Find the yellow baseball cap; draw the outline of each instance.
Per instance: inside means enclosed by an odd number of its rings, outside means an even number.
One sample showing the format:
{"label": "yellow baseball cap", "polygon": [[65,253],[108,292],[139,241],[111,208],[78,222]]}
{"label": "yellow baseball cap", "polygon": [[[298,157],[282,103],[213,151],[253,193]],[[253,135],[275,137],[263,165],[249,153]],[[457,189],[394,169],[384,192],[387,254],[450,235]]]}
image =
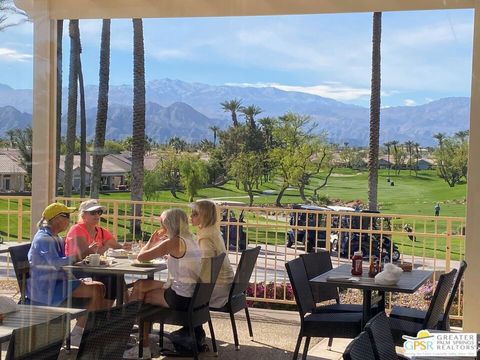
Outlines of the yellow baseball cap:
{"label": "yellow baseball cap", "polygon": [[52,219],[61,213],[72,213],[77,210],[76,209],[75,207],[67,207],[66,205],[59,203],[52,203],[46,207],[42,214],[43,218],[48,221]]}

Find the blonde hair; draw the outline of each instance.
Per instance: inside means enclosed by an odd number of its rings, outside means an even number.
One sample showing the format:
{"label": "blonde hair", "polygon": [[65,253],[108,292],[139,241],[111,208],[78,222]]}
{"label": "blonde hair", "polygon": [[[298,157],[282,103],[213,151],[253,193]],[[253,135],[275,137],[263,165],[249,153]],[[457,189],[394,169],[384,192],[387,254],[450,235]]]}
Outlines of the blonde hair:
{"label": "blonde hair", "polygon": [[172,239],[178,236],[182,237],[191,236],[189,229],[188,218],[187,214],[181,209],[173,208],[163,212],[160,218],[160,222],[162,226],[164,226],[167,231],[168,237]]}
{"label": "blonde hair", "polygon": [[217,214],[217,209],[215,203],[209,200],[198,200],[192,204],[192,210],[197,212],[200,220],[200,227],[207,227],[215,225],[217,222],[218,215]]}

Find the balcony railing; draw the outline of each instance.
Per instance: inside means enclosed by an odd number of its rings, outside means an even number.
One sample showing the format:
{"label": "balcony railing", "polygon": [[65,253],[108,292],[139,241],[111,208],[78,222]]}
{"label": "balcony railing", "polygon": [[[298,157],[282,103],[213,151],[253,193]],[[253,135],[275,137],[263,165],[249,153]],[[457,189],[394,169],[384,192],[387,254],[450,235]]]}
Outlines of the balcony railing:
{"label": "balcony railing", "polygon": [[[414,268],[427,268],[435,271],[431,286],[422,287],[423,291],[432,291],[438,275],[458,266],[464,257],[465,245],[465,218],[388,214],[325,210],[321,211],[312,210],[266,207],[243,207],[218,204],[220,224],[232,264],[237,265],[243,247],[260,245],[262,249],[251,279],[250,299],[256,301],[289,304],[294,304],[289,286],[284,264],[308,250],[313,251],[323,248],[331,252],[334,265],[349,262],[353,251],[362,249],[366,264],[374,255],[390,262],[398,256],[397,263],[410,262]],[[102,198],[101,203],[108,209],[102,217],[102,225],[111,231],[120,242],[146,240],[158,226],[158,216],[166,209],[173,207],[187,208],[187,204],[120,200],[113,200]],[[27,241],[31,240],[30,227],[30,197],[11,196],[0,199],[0,233],[6,241]],[[412,306],[418,306],[418,296],[428,299],[429,293],[421,293],[412,296],[390,297],[389,305],[400,301],[404,304],[410,302]],[[451,316],[452,319],[462,320],[463,289],[461,285]],[[59,202],[68,202],[73,206],[78,206],[83,199],[58,197]],[[134,222],[141,222],[141,231],[132,236],[130,229]],[[139,216],[133,215],[135,206],[141,208]]]}

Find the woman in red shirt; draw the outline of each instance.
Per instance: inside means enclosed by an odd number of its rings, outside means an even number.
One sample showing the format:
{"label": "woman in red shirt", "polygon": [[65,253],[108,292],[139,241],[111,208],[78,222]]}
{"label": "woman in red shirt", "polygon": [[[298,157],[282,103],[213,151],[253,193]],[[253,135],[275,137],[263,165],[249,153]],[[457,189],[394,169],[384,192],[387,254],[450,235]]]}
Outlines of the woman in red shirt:
{"label": "woman in red shirt", "polygon": [[[93,253],[104,254],[109,248],[118,249],[122,247],[114,238],[110,232],[99,225],[100,218],[106,208],[100,205],[96,199],[91,199],[81,203],[79,207],[79,219],[77,223],[70,228],[65,239],[65,252],[67,256],[76,255],[83,259],[87,256]],[[87,271],[79,271],[74,273],[77,278],[90,277],[95,280],[104,283],[106,288],[106,299],[110,301],[107,305],[111,306],[116,298],[117,286],[116,276],[92,274]]]}

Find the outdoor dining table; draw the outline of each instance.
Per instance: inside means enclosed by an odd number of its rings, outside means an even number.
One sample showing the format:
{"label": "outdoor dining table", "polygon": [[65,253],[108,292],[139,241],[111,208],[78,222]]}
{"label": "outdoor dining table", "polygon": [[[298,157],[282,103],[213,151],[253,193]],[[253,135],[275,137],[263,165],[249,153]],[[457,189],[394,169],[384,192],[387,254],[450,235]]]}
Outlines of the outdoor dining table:
{"label": "outdoor dining table", "polygon": [[17,311],[11,312],[4,314],[4,318],[0,326],[0,344],[9,340],[14,330],[46,322],[64,314],[68,315],[67,318],[67,322],[71,319],[76,318],[86,313],[85,309],[58,307],[41,306],[29,305],[17,305]]}
{"label": "outdoor dining table", "polygon": [[[372,317],[372,291],[377,290],[380,296],[378,304],[378,311],[385,311],[385,292],[415,293],[424,283],[432,277],[434,271],[426,270],[413,270],[410,272],[403,272],[398,282],[393,285],[384,285],[376,284],[373,278],[368,277],[368,269],[364,268],[362,276],[351,276],[351,264],[343,264],[310,280],[313,283],[327,284],[340,287],[361,289],[363,292],[363,325]],[[350,278],[358,278],[358,281],[352,280]]]}
{"label": "outdoor dining table", "polygon": [[82,263],[75,263],[77,264],[62,266],[65,270],[73,272],[75,270],[79,270],[83,272],[92,274],[113,275],[117,276],[117,284],[120,284],[117,289],[117,304],[120,305],[124,303],[125,282],[123,277],[127,274],[138,275],[143,275],[150,279],[153,279],[155,273],[159,271],[165,270],[167,266],[165,261],[149,264],[142,264],[142,266],[136,266],[132,265],[132,260],[121,258],[117,258],[109,265],[89,266]]}

